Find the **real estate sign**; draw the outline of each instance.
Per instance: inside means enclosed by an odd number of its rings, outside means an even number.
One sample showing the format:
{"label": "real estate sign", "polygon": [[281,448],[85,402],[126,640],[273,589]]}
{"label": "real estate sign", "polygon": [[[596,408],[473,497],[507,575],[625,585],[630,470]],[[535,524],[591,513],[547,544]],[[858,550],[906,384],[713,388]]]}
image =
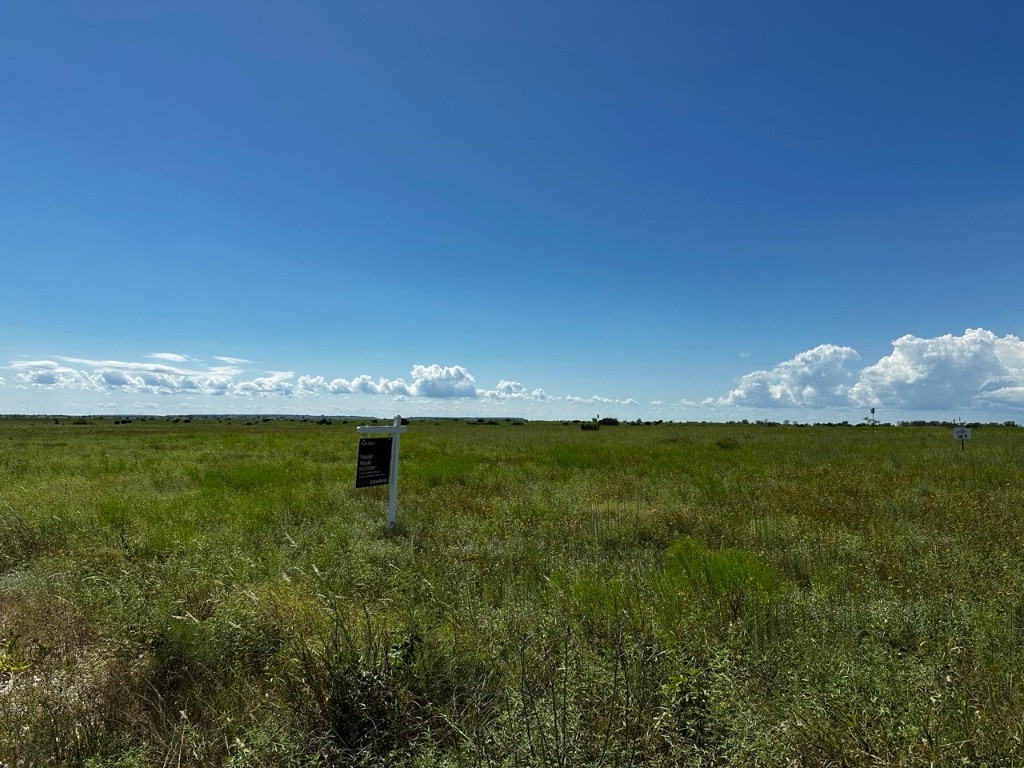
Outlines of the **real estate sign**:
{"label": "real estate sign", "polygon": [[363,438],[359,439],[358,460],[356,471],[356,488],[368,487],[388,484],[390,480],[391,454],[393,441],[391,437],[379,437],[375,438]]}
{"label": "real estate sign", "polygon": [[397,518],[397,501],[400,440],[401,434],[406,431],[400,415],[396,415],[392,424],[388,426],[365,425],[357,427],[358,434],[388,435],[384,437],[360,438],[356,479],[356,488],[368,487],[387,484],[389,486],[387,523],[389,528],[393,528]]}

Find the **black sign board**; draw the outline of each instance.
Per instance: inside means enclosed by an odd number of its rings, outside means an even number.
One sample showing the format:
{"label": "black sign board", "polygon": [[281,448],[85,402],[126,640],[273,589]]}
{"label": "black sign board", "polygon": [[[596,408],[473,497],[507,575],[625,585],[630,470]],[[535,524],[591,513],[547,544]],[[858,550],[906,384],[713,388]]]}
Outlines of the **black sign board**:
{"label": "black sign board", "polygon": [[358,459],[356,477],[356,488],[368,487],[388,484],[390,479],[390,472],[392,441],[392,437],[383,437],[379,438],[361,438],[359,442]]}

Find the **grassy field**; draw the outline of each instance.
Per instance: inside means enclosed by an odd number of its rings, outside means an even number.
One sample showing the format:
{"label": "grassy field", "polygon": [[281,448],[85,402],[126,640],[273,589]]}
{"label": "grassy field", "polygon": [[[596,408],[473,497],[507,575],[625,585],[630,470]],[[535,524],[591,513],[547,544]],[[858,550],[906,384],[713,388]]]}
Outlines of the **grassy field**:
{"label": "grassy field", "polygon": [[356,424],[233,419],[228,421],[0,420],[0,766],[551,765],[884,766],[1024,764],[1024,430],[979,427],[965,453],[944,428],[732,425],[621,425],[584,433],[577,425],[414,422],[403,439],[398,528],[385,530],[386,488],[355,490]]}

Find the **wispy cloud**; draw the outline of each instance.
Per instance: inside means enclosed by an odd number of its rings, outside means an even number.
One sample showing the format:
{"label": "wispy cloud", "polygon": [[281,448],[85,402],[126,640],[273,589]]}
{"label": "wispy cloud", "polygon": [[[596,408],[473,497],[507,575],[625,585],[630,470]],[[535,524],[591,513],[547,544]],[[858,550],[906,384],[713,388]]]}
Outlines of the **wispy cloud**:
{"label": "wispy cloud", "polygon": [[589,405],[616,404],[625,406],[632,405],[636,405],[637,401],[633,398],[617,399],[596,395],[591,396],[586,398],[577,396],[569,395],[564,398],[566,402],[577,405]]}
{"label": "wispy cloud", "polygon": [[183,363],[193,359],[187,356],[175,353],[165,352],[158,353],[153,353],[146,355],[147,358],[163,360],[171,362]]}

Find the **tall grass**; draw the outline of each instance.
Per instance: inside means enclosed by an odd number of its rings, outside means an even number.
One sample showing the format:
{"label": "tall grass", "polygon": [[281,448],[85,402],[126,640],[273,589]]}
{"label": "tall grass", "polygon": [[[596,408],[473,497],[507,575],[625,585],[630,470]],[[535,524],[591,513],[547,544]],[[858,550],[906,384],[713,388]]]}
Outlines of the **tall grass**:
{"label": "tall grass", "polygon": [[946,430],[923,428],[824,428],[747,425],[618,425],[585,432],[570,424],[414,423],[402,442],[400,526],[385,529],[386,489],[354,490],[354,423],[135,420],[130,424],[12,419],[0,424],[0,765],[504,765],[833,765],[1014,764],[1023,758],[1024,542],[1021,434],[1014,428],[981,428],[964,454]]}

